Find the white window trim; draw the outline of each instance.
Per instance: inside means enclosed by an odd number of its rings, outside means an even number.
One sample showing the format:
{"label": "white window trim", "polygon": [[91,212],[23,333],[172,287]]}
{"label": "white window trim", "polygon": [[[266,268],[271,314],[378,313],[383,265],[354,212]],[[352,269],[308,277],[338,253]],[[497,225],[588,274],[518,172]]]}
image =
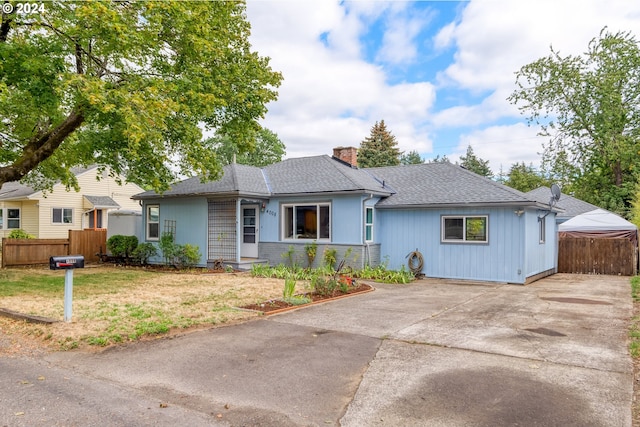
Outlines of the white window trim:
{"label": "white window trim", "polygon": [[[61,225],[65,226],[72,225],[74,222],[74,209],[72,208],[64,207],[52,207],[51,210],[51,224],[56,225]],[[71,211],[71,222],[66,223],[65,221],[64,223],[64,211],[67,210]],[[61,210],[61,221],[59,222],[55,222],[54,219],[54,211],[57,210]]]}
{"label": "white window trim", "polygon": [[[160,237],[160,208],[159,204],[152,204],[146,205],[145,218],[145,239],[148,241],[159,241]],[[149,237],[149,224],[158,224],[158,237]],[[158,208],[158,220],[153,222],[149,219],[150,217],[149,212],[151,208]]]}
{"label": "white window trim", "polygon": [[[6,208],[5,207],[4,217],[3,215],[4,229],[7,230],[12,230],[21,229],[22,227],[22,215],[21,208],[17,208],[10,207]],[[14,221],[17,219],[15,218],[9,218],[8,213],[9,210],[17,210],[18,212],[18,227],[9,227],[9,221]]]}
{"label": "white window trim", "polygon": [[[332,206],[330,202],[299,202],[297,203],[290,203],[282,204],[280,208],[281,212],[281,241],[307,241],[330,242],[332,237],[331,235],[332,223]],[[307,238],[287,237],[285,236],[286,230],[286,214],[285,216],[286,209],[291,208],[295,211],[295,208],[303,206],[315,206],[319,213],[321,205],[329,208],[329,231],[328,229],[329,237],[327,238],[319,238],[320,223],[319,225],[320,215],[317,215],[316,221],[318,222],[317,227],[318,232],[317,233],[316,238]],[[294,228],[295,230],[295,223]]]}
{"label": "white window trim", "polygon": [[[485,214],[478,215],[441,215],[441,243],[473,244],[481,244],[485,245],[489,243],[489,215]],[[486,240],[479,241],[477,240],[466,240],[466,223],[468,218],[484,218],[486,227]],[[445,239],[445,219],[463,219],[463,228],[462,239]]]}
{"label": "white window trim", "polygon": [[538,222],[539,222],[538,226],[539,236],[539,243],[541,244],[545,244],[546,242],[546,222],[545,218],[538,218]]}
{"label": "white window trim", "polygon": [[[375,220],[374,217],[375,213],[373,207],[366,206],[365,209],[364,221],[365,229],[365,241],[368,242],[373,242],[374,240],[374,224]],[[371,213],[371,221],[369,224],[367,221],[367,213],[370,209]],[[371,230],[371,234],[369,239],[367,239],[367,230],[369,226]]]}

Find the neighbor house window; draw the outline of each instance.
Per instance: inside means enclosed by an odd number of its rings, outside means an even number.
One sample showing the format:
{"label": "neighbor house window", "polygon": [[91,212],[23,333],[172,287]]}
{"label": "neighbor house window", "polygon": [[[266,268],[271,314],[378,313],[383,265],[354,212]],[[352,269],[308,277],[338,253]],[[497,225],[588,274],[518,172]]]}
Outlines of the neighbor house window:
{"label": "neighbor house window", "polygon": [[544,244],[546,240],[546,223],[545,218],[540,218],[538,219],[539,227],[539,242],[540,244]]}
{"label": "neighbor house window", "polygon": [[148,205],[146,215],[146,240],[159,240],[159,205]]}
{"label": "neighbor house window", "polygon": [[372,241],[373,239],[373,208],[369,207],[365,207],[365,241]]}
{"label": "neighbor house window", "polygon": [[488,216],[442,216],[442,235],[441,240],[444,242],[457,242],[484,243],[488,243]]}
{"label": "neighbor house window", "polygon": [[317,204],[282,205],[282,213],[283,222],[282,226],[283,234],[283,239],[297,239],[330,240],[330,203],[319,203]]}
{"label": "neighbor house window", "polygon": [[19,229],[21,228],[20,223],[20,209],[14,208],[9,208],[6,210],[7,214],[6,227],[8,229]]}
{"label": "neighbor house window", "polygon": [[52,208],[52,223],[57,224],[73,224],[73,209],[69,208]]}

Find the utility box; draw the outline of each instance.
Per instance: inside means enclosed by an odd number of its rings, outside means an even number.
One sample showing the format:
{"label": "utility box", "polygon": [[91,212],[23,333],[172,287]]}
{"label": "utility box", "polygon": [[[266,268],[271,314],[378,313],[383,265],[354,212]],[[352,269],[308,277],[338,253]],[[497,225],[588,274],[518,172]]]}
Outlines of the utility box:
{"label": "utility box", "polygon": [[54,256],[50,257],[50,270],[66,270],[80,268],[84,268],[84,256],[80,255],[70,255],[66,256]]}

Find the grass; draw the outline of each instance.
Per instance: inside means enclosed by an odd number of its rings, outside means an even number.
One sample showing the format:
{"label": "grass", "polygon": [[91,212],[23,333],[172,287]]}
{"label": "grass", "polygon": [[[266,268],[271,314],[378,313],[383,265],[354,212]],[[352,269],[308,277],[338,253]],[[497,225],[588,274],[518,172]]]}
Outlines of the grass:
{"label": "grass", "polygon": [[[634,316],[631,321],[631,324],[629,334],[630,341],[629,348],[630,353],[633,358],[640,358],[640,316]],[[640,302],[640,276],[635,276],[631,278],[631,293],[634,306]]]}
{"label": "grass", "polygon": [[31,324],[0,317],[0,335],[27,337],[51,348],[64,350],[87,346],[106,346],[199,327],[217,325],[258,316],[256,313],[238,310],[234,307],[251,304],[280,296],[284,280],[271,278],[254,278],[248,273],[219,273],[206,275],[191,273],[157,272],[138,269],[109,266],[74,270],[72,322],[62,322],[64,314],[64,273],[43,269],[12,269],[0,270],[0,306],[23,313],[55,318],[61,321],[50,325]]}

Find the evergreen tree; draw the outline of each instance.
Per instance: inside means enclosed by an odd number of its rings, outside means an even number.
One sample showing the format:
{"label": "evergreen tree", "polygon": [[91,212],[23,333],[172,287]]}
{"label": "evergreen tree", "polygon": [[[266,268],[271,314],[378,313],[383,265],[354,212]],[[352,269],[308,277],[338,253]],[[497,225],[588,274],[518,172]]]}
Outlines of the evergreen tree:
{"label": "evergreen tree", "polygon": [[443,155],[441,158],[440,155],[438,155],[433,159],[428,161],[430,162],[427,163],[451,163],[449,159],[446,155]]}
{"label": "evergreen tree", "polygon": [[493,173],[488,165],[489,161],[487,160],[483,160],[475,155],[471,146],[469,145],[467,148],[466,156],[460,156],[461,163],[460,165],[466,169],[471,171],[479,175],[487,177],[492,177]]}
{"label": "evergreen tree", "polygon": [[402,154],[400,157],[400,163],[403,165],[421,164],[424,163],[424,162],[420,155],[416,150],[413,150],[408,153]]}
{"label": "evergreen tree", "polygon": [[363,140],[358,151],[357,158],[358,166],[362,168],[388,166],[395,166],[400,164],[400,159],[401,153],[397,147],[397,143],[396,139],[386,127],[383,119],[372,127],[370,136]]}

